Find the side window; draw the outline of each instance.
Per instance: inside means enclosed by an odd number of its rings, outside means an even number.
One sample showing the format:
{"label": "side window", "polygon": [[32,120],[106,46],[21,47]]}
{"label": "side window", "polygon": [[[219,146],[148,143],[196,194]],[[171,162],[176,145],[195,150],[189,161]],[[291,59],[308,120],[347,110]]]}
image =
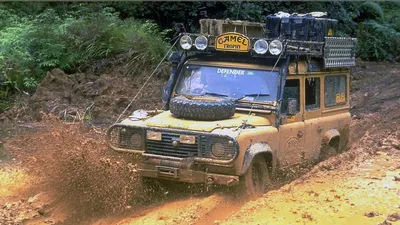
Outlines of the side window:
{"label": "side window", "polygon": [[347,98],[346,81],[346,77],[345,75],[342,75],[338,76],[326,76],[325,79],[324,85],[325,103],[325,107],[329,107],[333,106],[342,105],[346,104]]}
{"label": "side window", "polygon": [[313,110],[321,108],[320,107],[320,78],[306,78],[305,81],[305,107],[307,111],[309,110]]}
{"label": "side window", "polygon": [[291,98],[296,98],[297,100],[297,111],[300,111],[300,80],[298,79],[293,79],[289,80],[286,80],[284,90],[282,101],[281,110],[282,113],[285,114],[287,110],[288,99]]}

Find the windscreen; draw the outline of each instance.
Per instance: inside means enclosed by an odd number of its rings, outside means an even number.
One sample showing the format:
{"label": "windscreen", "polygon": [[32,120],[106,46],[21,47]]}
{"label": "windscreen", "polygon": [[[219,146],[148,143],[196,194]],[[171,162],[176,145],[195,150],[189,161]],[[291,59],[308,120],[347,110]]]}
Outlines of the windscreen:
{"label": "windscreen", "polygon": [[181,72],[175,93],[187,95],[209,95],[218,96],[241,100],[252,101],[271,102],[276,101],[278,81],[278,72],[274,71],[273,72],[264,70],[250,69],[236,68],[196,65],[186,65]]}

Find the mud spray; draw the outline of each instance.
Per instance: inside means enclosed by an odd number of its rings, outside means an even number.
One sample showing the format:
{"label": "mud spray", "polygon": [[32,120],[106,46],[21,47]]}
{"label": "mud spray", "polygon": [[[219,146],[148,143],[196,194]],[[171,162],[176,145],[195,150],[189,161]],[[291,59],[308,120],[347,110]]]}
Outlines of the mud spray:
{"label": "mud spray", "polygon": [[29,173],[41,179],[40,183],[44,190],[51,191],[55,198],[67,203],[69,208],[77,215],[93,216],[114,213],[130,207],[143,201],[143,194],[140,187],[135,163],[128,163],[111,151],[105,143],[104,132],[83,124],[71,123],[65,123],[49,116],[42,122],[47,124],[37,132],[21,137],[13,138],[8,144],[12,149],[13,155],[20,160]]}

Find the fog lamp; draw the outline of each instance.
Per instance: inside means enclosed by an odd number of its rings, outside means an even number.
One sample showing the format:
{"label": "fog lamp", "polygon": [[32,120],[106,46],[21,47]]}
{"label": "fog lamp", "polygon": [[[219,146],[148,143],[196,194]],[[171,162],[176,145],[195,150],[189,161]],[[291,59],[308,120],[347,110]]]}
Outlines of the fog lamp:
{"label": "fog lamp", "polygon": [[201,35],[202,36],[198,36],[195,40],[195,47],[199,50],[203,50],[207,48],[208,42],[208,41],[206,37]]}
{"label": "fog lamp", "polygon": [[268,44],[266,40],[262,39],[258,40],[257,40],[254,45],[254,51],[258,54],[265,54],[268,50]]}
{"label": "fog lamp", "polygon": [[183,48],[181,49],[188,50],[192,47],[193,42],[192,44],[192,39],[187,35],[183,35],[180,40],[180,46]]}
{"label": "fog lamp", "polygon": [[278,55],[282,52],[283,48],[282,42],[278,40],[273,40],[269,45],[269,52],[273,55]]}

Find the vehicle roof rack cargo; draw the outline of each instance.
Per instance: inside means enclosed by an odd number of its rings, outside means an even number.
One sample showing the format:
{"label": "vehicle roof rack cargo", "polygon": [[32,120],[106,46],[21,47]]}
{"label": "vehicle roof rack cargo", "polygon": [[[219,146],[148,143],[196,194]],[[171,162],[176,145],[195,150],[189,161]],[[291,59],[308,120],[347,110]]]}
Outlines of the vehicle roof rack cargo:
{"label": "vehicle roof rack cargo", "polygon": [[[248,50],[239,52],[248,53],[254,57],[260,57],[275,58],[279,56],[267,53],[263,54],[256,54],[254,51],[254,45],[257,40],[263,39],[270,43],[275,40],[279,40],[283,46],[281,58],[289,56],[313,58],[322,60],[325,68],[336,67],[344,67],[355,66],[355,58],[357,38],[336,37],[337,20],[317,16],[325,16],[326,14],[319,12],[304,14],[290,14],[282,13],[266,16],[266,23],[243,21],[238,20],[200,19],[200,35],[188,34],[194,39],[199,36],[204,36],[208,39],[207,47],[201,52],[213,52],[222,50],[216,48],[215,40],[221,35],[232,32],[242,34],[249,38],[250,46]],[[193,47],[187,50],[193,51],[197,50]],[[233,49],[228,51],[234,52]]]}

